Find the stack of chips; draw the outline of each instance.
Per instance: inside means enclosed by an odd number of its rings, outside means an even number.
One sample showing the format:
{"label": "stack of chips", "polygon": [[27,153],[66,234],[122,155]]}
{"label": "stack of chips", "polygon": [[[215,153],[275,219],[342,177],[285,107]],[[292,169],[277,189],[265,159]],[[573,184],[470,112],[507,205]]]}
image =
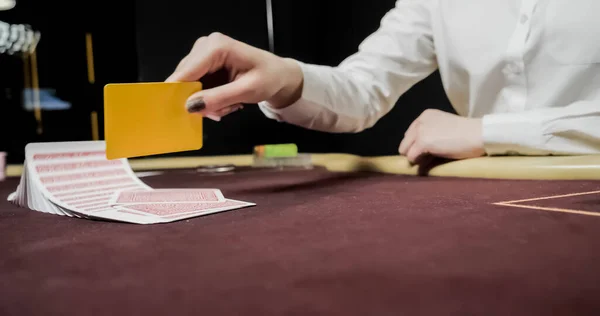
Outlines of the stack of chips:
{"label": "stack of chips", "polygon": [[266,158],[273,158],[296,157],[298,154],[298,149],[296,144],[274,144],[272,145],[260,145],[254,147],[254,155],[259,157]]}
{"label": "stack of chips", "polygon": [[297,145],[292,143],[288,144],[271,144],[255,146],[253,156],[253,164],[255,167],[280,168],[312,168],[312,165],[310,155],[306,154],[299,154]]}

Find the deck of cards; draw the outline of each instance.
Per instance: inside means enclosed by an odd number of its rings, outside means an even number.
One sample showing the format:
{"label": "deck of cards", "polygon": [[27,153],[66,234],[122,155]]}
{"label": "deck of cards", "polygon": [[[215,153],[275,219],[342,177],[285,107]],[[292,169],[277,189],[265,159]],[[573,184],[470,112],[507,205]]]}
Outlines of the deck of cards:
{"label": "deck of cards", "polygon": [[85,141],[81,142],[38,143],[28,144],[25,149],[26,156],[23,170],[17,190],[8,196],[8,200],[20,206],[36,211],[53,214],[86,219],[115,221],[140,224],[166,223],[214,213],[254,206],[254,203],[235,200],[225,198],[218,188],[152,189],[136,176],[126,159],[106,160],[105,144],[101,141]]}

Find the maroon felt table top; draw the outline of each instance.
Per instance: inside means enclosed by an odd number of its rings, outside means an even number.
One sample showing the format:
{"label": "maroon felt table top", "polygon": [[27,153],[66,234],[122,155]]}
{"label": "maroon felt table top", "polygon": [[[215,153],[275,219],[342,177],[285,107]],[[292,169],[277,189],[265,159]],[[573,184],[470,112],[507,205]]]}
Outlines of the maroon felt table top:
{"label": "maroon felt table top", "polygon": [[[311,171],[272,172],[244,172],[228,175],[208,175],[174,172],[142,179],[155,188],[219,187],[226,197],[258,203],[255,207],[172,223],[148,226],[85,220],[45,214],[18,208],[4,200],[17,186],[17,178],[0,183],[0,315],[402,315],[597,315],[600,307],[600,216],[493,204],[499,202],[576,193],[600,191],[600,181],[521,181],[433,178],[372,174],[337,174],[318,169]],[[600,212],[600,192],[521,203],[543,207]]]}

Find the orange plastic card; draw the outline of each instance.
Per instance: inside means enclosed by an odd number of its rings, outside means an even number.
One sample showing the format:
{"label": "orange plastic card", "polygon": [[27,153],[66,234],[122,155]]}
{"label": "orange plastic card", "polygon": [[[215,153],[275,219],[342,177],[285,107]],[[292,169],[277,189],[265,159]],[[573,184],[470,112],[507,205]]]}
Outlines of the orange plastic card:
{"label": "orange plastic card", "polygon": [[171,83],[152,83],[109,84],[104,87],[104,109],[106,153],[107,159],[126,158],[201,149],[203,144],[203,127],[201,115],[188,113],[185,107],[186,102],[189,96],[202,89],[202,84],[198,82],[187,82]]}

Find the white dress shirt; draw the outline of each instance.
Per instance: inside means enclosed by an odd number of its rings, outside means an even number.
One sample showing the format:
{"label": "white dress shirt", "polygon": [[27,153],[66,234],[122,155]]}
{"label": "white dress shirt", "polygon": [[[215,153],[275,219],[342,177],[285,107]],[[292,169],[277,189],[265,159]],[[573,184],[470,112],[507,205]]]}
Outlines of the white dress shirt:
{"label": "white dress shirt", "polygon": [[357,52],[335,67],[299,63],[305,76],[301,100],[278,111],[265,102],[258,104],[267,117],[311,129],[330,132],[359,132],[372,126],[393,107],[400,96],[418,82],[439,69],[445,91],[458,114],[467,117],[482,118],[485,150],[490,155],[516,154],[529,155],[568,154],[600,154],[600,35],[600,0],[399,0],[383,19],[379,29],[364,41]]}

